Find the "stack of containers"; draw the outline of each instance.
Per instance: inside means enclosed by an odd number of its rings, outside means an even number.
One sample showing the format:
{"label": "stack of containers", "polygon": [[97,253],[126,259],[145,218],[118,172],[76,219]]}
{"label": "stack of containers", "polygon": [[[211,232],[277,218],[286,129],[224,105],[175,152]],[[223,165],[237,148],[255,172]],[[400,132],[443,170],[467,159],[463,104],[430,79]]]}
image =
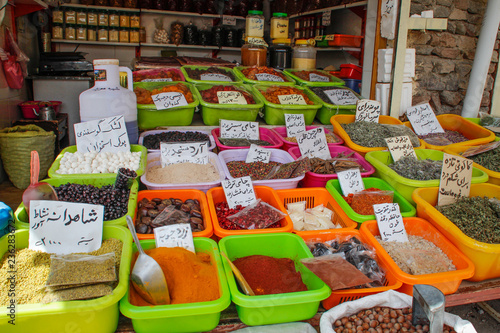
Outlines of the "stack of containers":
{"label": "stack of containers", "polygon": [[269,66],[278,69],[283,70],[292,66],[292,55],[291,40],[288,35],[289,29],[289,20],[286,13],[273,13],[273,17],[271,19],[271,34],[272,44],[269,48]]}
{"label": "stack of containers", "polygon": [[246,19],[245,42],[241,49],[241,58],[243,66],[265,66],[267,59],[267,45],[263,39],[264,33],[264,20],[263,12],[259,10],[249,10]]}

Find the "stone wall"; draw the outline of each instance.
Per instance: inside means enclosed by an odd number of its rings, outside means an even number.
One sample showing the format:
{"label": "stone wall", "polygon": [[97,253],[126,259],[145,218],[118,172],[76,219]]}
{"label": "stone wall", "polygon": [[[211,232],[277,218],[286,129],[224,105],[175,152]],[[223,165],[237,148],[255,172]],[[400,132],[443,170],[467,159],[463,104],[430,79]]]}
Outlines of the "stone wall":
{"label": "stone wall", "polygon": [[[409,31],[408,40],[408,48],[416,48],[416,74],[413,87],[413,105],[429,101],[437,114],[446,113],[460,114],[466,92],[482,21],[486,7],[487,0],[412,0],[411,9],[411,14],[419,14],[425,10],[434,10],[434,18],[448,18],[448,31]],[[497,71],[500,35],[498,34],[481,103],[480,111],[489,111],[494,80]]]}

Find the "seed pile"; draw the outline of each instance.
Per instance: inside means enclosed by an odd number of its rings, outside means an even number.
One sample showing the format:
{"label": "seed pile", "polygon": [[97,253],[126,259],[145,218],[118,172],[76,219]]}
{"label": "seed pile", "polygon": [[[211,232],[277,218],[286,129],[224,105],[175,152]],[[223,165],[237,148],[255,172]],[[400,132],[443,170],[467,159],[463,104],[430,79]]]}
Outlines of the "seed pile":
{"label": "seed pile", "polygon": [[261,180],[265,179],[270,173],[274,167],[282,165],[282,163],[271,161],[269,163],[257,162],[246,163],[245,161],[231,161],[226,163],[228,169],[230,173],[233,178],[238,178],[248,176],[250,176],[252,180]]}
{"label": "seed pile", "polygon": [[[246,230],[235,223],[227,219],[227,217],[235,214],[246,208],[239,205],[233,209],[229,208],[227,202],[220,202],[215,204],[216,213],[219,224],[221,228],[228,230]],[[277,228],[281,227],[281,223],[276,223],[272,224],[266,228]]]}
{"label": "seed pile", "polygon": [[388,165],[389,167],[401,176],[410,179],[423,181],[427,180],[440,179],[442,166],[442,161],[436,161],[428,159],[424,160],[418,160],[410,156],[400,158],[397,162],[392,164]]}
{"label": "seed pile", "polygon": [[384,139],[387,138],[399,136],[409,136],[412,144],[415,147],[419,147],[420,143],[418,138],[414,132],[409,128],[403,125],[392,125],[363,121],[359,121],[351,123],[341,124],[342,128],[346,131],[352,141],[360,146],[369,147],[388,147]]}
{"label": "seed pile", "polygon": [[209,142],[209,135],[199,132],[190,132],[172,131],[155,134],[146,135],[143,140],[143,144],[146,148],[151,149],[160,149],[160,142],[172,143],[195,142]]}

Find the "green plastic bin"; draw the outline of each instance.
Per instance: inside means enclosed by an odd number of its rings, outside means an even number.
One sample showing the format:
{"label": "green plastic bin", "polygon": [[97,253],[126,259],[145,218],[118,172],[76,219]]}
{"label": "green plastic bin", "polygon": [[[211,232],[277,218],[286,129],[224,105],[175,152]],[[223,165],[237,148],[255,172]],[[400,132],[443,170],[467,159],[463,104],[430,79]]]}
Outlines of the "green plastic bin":
{"label": "green plastic bin", "polygon": [[[192,66],[186,65],[188,66],[183,66],[182,65],[181,70],[187,82],[199,84],[200,83],[218,84],[229,83],[242,83],[242,80],[238,77],[237,77],[232,69],[227,67],[222,67],[216,66],[220,69],[232,74],[234,76],[234,80],[232,81],[218,81],[204,80],[194,79],[189,76],[186,70],[187,68],[192,69],[198,69],[205,70],[211,67],[209,66]],[[206,73],[209,74],[211,73]]]}
{"label": "green plastic bin", "polygon": [[[209,331],[213,329],[218,325],[220,317],[220,313],[230,305],[230,295],[217,244],[212,239],[201,237],[197,237],[193,239],[196,252],[204,252],[210,254],[212,265],[215,265],[219,279],[220,298],[212,301],[180,304],[174,304],[154,306],[137,306],[130,304],[128,291],[120,302],[120,310],[123,315],[131,319],[134,330],[138,333],[199,332]],[[144,249],[151,249],[156,247],[154,239],[139,241]],[[134,243],[133,248],[133,253],[138,252]]]}
{"label": "green plastic bin", "polygon": [[[325,102],[313,91],[308,86],[306,89],[310,90],[313,95],[314,95],[315,101],[323,106],[317,111],[316,117],[322,124],[327,125],[331,125],[330,121],[331,117],[338,114],[342,114],[355,115],[356,111],[356,104],[350,105],[337,105]],[[359,99],[363,99],[363,97],[349,88],[344,86],[331,86],[332,89],[343,89],[348,90],[355,94]]]}
{"label": "green plastic bin", "polygon": [[286,73],[297,82],[298,85],[305,86],[343,86],[346,84],[343,80],[336,77],[332,75],[327,71],[321,70],[315,70],[313,71],[321,73],[321,75],[326,76],[330,78],[330,82],[320,82],[305,80],[301,78],[294,74],[294,73],[299,71],[303,71],[304,70],[294,69],[285,69],[284,72]]}
{"label": "green plastic bin", "polygon": [[272,85],[293,86],[296,84],[295,80],[293,79],[285,72],[277,69],[271,68],[272,69],[284,75],[285,77],[284,82],[271,81],[267,81],[253,80],[248,78],[243,74],[241,70],[247,68],[249,68],[249,66],[239,66],[234,68],[234,72],[238,78],[239,78],[244,82],[242,83],[251,84]]}
{"label": "green plastic bin", "polygon": [[[241,121],[256,121],[258,115],[264,105],[262,98],[253,92],[250,87],[242,84],[230,84],[249,93],[254,97],[255,104],[248,104],[244,105],[240,104],[217,104],[204,101],[200,92],[209,89],[214,86],[214,84],[201,83],[195,85],[195,93],[200,102],[203,123],[208,126],[219,126],[219,120],[221,119]],[[217,83],[216,85],[226,85],[228,84]]]}
{"label": "green plastic bin", "polygon": [[[415,180],[403,177],[387,166],[394,162],[389,151],[372,151],[365,154],[365,159],[373,165],[376,170],[374,175],[384,180],[388,183],[407,200],[415,207],[415,203],[412,197],[413,191],[418,188],[431,187],[439,187],[440,180],[438,179],[423,181]],[[437,161],[443,159],[444,152],[430,149],[416,149],[415,152],[419,159],[429,159]],[[487,182],[488,176],[485,172],[474,167],[473,170],[471,183],[474,184]]]}
{"label": "green plastic bin", "polygon": [[[125,293],[128,286],[132,248],[132,239],[129,230],[122,227],[105,225],[103,229],[103,239],[114,238],[123,241],[122,253],[118,275],[119,281],[112,294],[91,300],[79,300],[49,303],[45,304],[35,304],[15,305],[15,326],[8,323],[10,311],[5,305],[0,310],[1,317],[0,326],[0,332],[32,332],[43,333],[66,332],[81,332],[104,333],[115,332],[118,326],[119,314],[119,302]],[[15,231],[15,245],[17,249],[29,248],[29,229]],[[6,235],[0,239],[0,257],[10,250],[12,236]]]}
{"label": "green plastic bin", "polygon": [[305,93],[314,104],[312,105],[286,105],[271,103],[265,98],[260,90],[264,91],[268,88],[273,87],[273,85],[254,85],[252,88],[256,96],[262,99],[264,103],[264,119],[267,125],[286,125],[284,114],[303,114],[304,116],[305,125],[311,125],[313,122],[317,112],[321,105],[314,97],[314,94],[310,91],[302,87],[296,86],[294,87]]}
{"label": "green plastic bin", "polygon": [[267,234],[254,234],[230,236],[222,238],[219,242],[219,247],[232,261],[238,258],[253,255],[263,255],[278,258],[288,258],[294,261],[297,269],[302,274],[302,279],[308,289],[307,291],[268,295],[247,296],[240,291],[229,264],[224,260],[224,267],[231,293],[231,298],[235,305],[240,320],[247,325],[254,326],[298,321],[310,319],[317,313],[320,301],[330,297],[331,289],[320,279],[302,264],[299,259],[313,257],[305,242],[298,236],[291,233],[269,233]]}
{"label": "green plastic bin", "polygon": [[[68,183],[73,183],[87,185],[92,185],[100,188],[105,185],[115,184],[116,175],[111,177],[103,178],[73,178],[71,177],[46,179],[42,181],[56,187]],[[104,225],[116,225],[127,226],[125,215],[135,216],[137,201],[139,184],[137,179],[135,179],[130,190],[128,205],[128,210],[126,214],[120,218],[108,221],[104,221]],[[22,201],[14,213],[15,223],[16,229],[29,229],[29,218],[23,203]]]}
{"label": "green plastic bin", "polygon": [[[394,193],[393,202],[399,204],[400,210],[402,217],[412,217],[416,216],[416,209],[400,194],[392,186],[382,179],[373,177],[366,177],[362,179],[365,188],[377,188],[381,190],[393,191]],[[357,222],[359,227],[364,222],[370,220],[374,220],[376,219],[375,215],[364,215],[356,213],[346,201],[343,197],[339,179],[331,179],[326,184],[326,188],[348,217]]]}

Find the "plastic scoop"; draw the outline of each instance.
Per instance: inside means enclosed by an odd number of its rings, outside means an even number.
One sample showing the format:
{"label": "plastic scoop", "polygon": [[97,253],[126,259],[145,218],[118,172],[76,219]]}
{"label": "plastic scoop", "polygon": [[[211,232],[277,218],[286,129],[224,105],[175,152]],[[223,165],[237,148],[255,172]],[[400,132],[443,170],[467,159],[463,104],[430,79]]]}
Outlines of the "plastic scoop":
{"label": "plastic scoop", "polygon": [[161,305],[170,304],[171,301],[165,277],[159,264],[151,257],[144,252],[137,236],[134,224],[130,216],[127,215],[126,218],[128,227],[132,235],[139,253],[130,276],[133,287],[142,298],[148,302],[155,305]]}
{"label": "plastic scoop", "polygon": [[232,262],[227,256],[224,252],[220,252],[222,255],[228,262],[240,286],[247,295],[251,296],[255,296],[255,294],[252,289],[239,270]]}
{"label": "plastic scoop", "polygon": [[29,206],[31,200],[58,200],[58,198],[55,190],[50,184],[43,182],[38,183],[39,171],[40,168],[39,163],[39,156],[37,150],[31,151],[30,176],[30,184],[23,194],[22,199],[23,203],[29,215]]}

